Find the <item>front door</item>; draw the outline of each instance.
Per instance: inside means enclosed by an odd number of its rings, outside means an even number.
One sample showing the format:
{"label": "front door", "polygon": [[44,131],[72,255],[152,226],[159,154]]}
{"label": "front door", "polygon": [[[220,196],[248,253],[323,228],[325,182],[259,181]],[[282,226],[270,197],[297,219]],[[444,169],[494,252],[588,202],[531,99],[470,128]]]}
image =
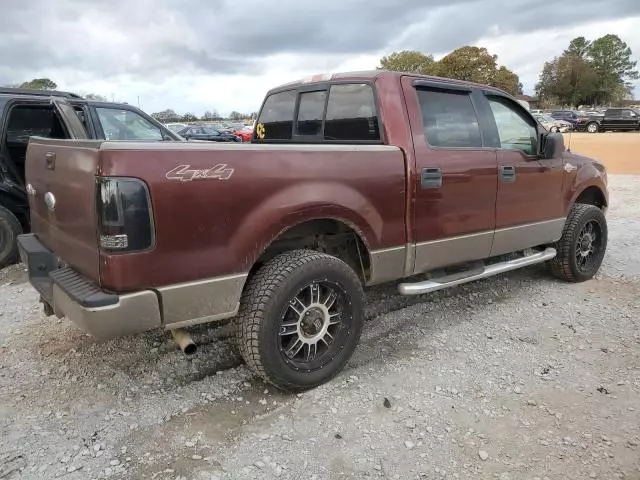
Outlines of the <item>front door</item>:
{"label": "front door", "polygon": [[564,224],[562,189],[564,166],[562,157],[540,160],[538,153],[538,144],[540,137],[536,122],[526,109],[510,98],[495,92],[486,91],[484,97],[495,131],[491,141],[495,142],[497,147],[498,183],[496,209],[496,228],[491,255],[499,255],[552,242],[560,238]]}
{"label": "front door", "polygon": [[622,115],[621,128],[628,130],[632,130],[636,128],[637,122],[637,117],[635,113],[631,110],[622,110]]}
{"label": "front door", "polygon": [[496,149],[484,147],[480,124],[472,98],[472,88],[462,86],[403,77],[403,85],[412,134],[416,166],[414,214],[413,223],[416,243],[414,273],[424,272],[448,265],[486,258],[490,253],[494,232],[497,174]]}

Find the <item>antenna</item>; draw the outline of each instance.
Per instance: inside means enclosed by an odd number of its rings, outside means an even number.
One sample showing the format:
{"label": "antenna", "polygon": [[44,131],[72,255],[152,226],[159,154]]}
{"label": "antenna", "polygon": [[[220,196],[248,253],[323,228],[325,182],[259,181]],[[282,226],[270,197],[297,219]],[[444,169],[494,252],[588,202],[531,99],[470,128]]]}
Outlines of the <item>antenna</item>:
{"label": "antenna", "polygon": [[569,132],[569,136],[568,143],[566,148],[566,152],[571,153],[571,146],[572,134],[575,127],[574,125]]}

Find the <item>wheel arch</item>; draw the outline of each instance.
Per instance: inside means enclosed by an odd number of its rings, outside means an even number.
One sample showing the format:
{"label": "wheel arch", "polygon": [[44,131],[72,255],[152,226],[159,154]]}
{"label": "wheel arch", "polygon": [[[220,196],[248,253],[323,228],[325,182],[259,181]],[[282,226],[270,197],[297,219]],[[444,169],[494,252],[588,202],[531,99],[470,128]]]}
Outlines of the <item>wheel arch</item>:
{"label": "wheel arch", "polygon": [[608,200],[606,195],[600,187],[592,184],[582,188],[581,190],[577,192],[571,204],[577,203],[582,204],[588,204],[596,206],[604,211],[608,206]]}
{"label": "wheel arch", "polygon": [[371,277],[371,250],[361,229],[347,219],[336,217],[317,217],[301,220],[284,228],[265,246],[257,257],[251,268],[250,275],[272,258],[284,252],[300,249],[312,250],[330,254],[344,261],[354,270],[362,282],[366,283]]}

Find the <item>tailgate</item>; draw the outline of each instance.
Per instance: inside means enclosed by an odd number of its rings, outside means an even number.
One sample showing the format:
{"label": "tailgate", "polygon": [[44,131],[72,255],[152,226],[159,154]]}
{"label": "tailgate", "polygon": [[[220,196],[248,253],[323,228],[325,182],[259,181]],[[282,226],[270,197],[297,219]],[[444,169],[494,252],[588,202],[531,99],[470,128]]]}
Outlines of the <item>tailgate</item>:
{"label": "tailgate", "polygon": [[[95,282],[99,282],[99,258],[96,225],[96,174],[98,168],[100,141],[89,141],[85,139],[71,140],[56,140],[40,138],[32,138],[28,144],[26,164],[26,177],[31,217],[31,230],[43,244],[58,256],[61,262],[68,265]],[[74,126],[66,127],[70,137],[74,137]]]}

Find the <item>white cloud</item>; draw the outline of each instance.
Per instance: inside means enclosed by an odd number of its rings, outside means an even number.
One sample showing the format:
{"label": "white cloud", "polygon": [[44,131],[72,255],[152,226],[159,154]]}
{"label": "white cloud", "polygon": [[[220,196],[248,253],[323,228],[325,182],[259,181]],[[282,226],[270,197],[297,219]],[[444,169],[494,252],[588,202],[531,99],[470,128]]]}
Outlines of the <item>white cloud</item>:
{"label": "white cloud", "polygon": [[382,56],[401,49],[415,49],[435,54],[436,58],[463,44],[481,45],[499,56],[499,62],[519,74],[527,92],[532,91],[544,62],[560,54],[572,38],[581,35],[591,39],[614,32],[630,45],[636,56],[640,53],[640,21],[637,0],[615,0],[604,10],[598,0],[583,0],[577,9],[563,1],[552,6],[533,0],[515,0],[504,5],[486,0],[430,0],[427,5],[403,0],[392,4],[384,0],[325,0],[322,5],[283,0],[281,4],[259,0],[248,0],[240,7],[229,1],[214,5],[203,0],[142,0],[132,3],[125,0],[60,0],[55,2],[3,0],[8,3],[0,17],[0,83],[18,82],[44,76],[55,80],[61,89],[101,95],[141,106],[150,113],[167,108],[200,114],[207,110],[252,112],[258,109],[267,89],[316,73],[374,69]]}

